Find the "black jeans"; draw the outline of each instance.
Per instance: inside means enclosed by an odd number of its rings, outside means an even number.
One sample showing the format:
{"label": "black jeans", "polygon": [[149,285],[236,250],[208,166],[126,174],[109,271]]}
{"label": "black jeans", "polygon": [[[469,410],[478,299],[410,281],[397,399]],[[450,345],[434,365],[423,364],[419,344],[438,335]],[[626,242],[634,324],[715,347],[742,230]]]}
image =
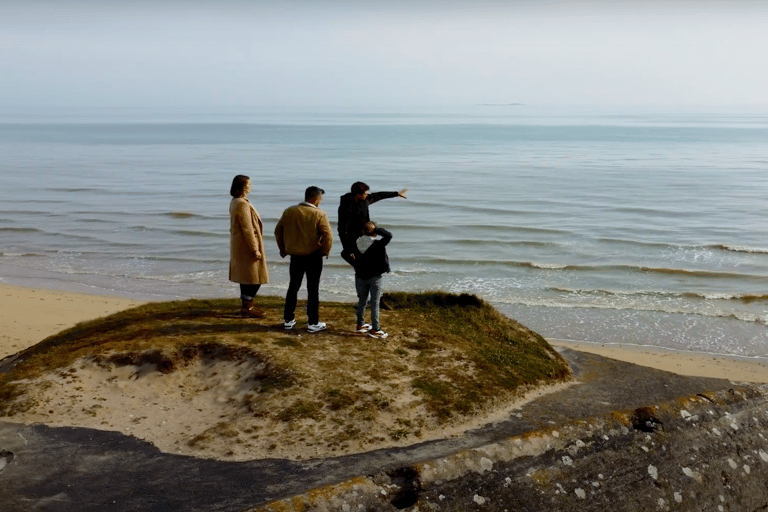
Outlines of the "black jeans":
{"label": "black jeans", "polygon": [[284,317],[285,321],[293,320],[297,301],[297,296],[298,292],[301,287],[305,273],[307,277],[307,309],[308,323],[311,325],[319,323],[319,283],[323,265],[323,256],[321,252],[316,252],[309,255],[303,256],[292,255],[289,266],[290,282],[286,297],[284,311]]}
{"label": "black jeans", "polygon": [[241,299],[247,300],[251,300],[255,297],[257,293],[260,288],[260,284],[240,284]]}
{"label": "black jeans", "polygon": [[342,250],[340,254],[341,256],[346,262],[354,267],[354,258],[352,258],[352,253],[353,255],[356,248],[356,240],[342,240]]}

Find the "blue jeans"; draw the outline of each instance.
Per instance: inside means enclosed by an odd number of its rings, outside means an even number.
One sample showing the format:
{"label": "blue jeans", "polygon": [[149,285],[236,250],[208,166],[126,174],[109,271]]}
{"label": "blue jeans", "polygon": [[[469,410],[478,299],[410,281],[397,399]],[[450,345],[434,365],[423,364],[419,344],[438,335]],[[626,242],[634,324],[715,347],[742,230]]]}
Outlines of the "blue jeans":
{"label": "blue jeans", "polygon": [[370,296],[371,322],[372,329],[376,331],[380,329],[380,300],[383,293],[383,275],[379,275],[368,279],[355,278],[357,294],[359,300],[356,311],[357,313],[357,324],[363,326],[366,307]]}

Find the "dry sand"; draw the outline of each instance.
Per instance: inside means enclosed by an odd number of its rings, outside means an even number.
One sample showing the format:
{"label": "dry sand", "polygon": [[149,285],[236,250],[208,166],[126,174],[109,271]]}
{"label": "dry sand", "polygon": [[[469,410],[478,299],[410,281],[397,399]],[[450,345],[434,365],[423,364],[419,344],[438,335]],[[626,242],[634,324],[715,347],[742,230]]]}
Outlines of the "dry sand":
{"label": "dry sand", "polygon": [[[53,426],[79,426],[122,432],[149,441],[165,452],[229,460],[245,460],[265,457],[310,458],[419,442],[427,439],[383,440],[373,446],[334,449],[302,454],[298,446],[291,450],[290,441],[298,432],[259,432],[257,425],[232,407],[244,392],[236,364],[211,367],[190,367],[184,372],[162,375],[153,368],[124,367],[119,370],[81,364],[46,377],[44,386],[32,386],[46,391],[37,398],[41,407],[9,419],[26,423],[43,423]],[[138,300],[19,287],[0,284],[0,359],[38,343],[48,336],[86,320],[97,318],[140,304]],[[604,346],[597,344],[550,342],[556,346],[564,346],[681,374],[725,378],[735,381],[768,382],[768,361],[668,351],[652,348],[628,346]],[[463,431],[507,417],[511,408],[516,408],[538,395],[558,388],[539,389],[502,410],[488,411],[488,415],[430,433],[429,438],[459,436]],[[189,443],[189,437],[195,433],[202,434],[200,443]],[[277,450],[267,448],[270,444],[280,446]],[[324,437],[322,430],[317,435]]]}
{"label": "dry sand", "polygon": [[72,292],[66,292],[16,286],[0,283],[0,360],[34,345],[48,337],[81,322],[98,318],[141,304],[143,302],[123,298]]}
{"label": "dry sand", "polygon": [[566,347],[574,350],[591,353],[611,358],[675,373],[681,375],[729,379],[734,382],[747,382],[768,383],[768,358],[750,358],[670,350],[650,346],[618,345],[552,340],[548,340],[553,347]]}

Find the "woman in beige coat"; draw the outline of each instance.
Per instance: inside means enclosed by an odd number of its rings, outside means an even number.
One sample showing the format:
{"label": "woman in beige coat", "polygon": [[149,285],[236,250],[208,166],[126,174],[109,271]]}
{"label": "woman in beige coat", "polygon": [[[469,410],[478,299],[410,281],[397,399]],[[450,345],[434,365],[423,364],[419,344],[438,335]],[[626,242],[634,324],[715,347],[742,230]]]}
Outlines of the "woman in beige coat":
{"label": "woman in beige coat", "polygon": [[268,283],[268,274],[263,237],[262,221],[258,213],[248,200],[247,195],[250,191],[250,177],[238,174],[233,180],[230,193],[233,198],[230,204],[230,255],[229,280],[240,284],[241,298],[242,302],[241,313],[242,317],[261,317],[265,315],[261,309],[253,305],[253,301],[261,285]]}

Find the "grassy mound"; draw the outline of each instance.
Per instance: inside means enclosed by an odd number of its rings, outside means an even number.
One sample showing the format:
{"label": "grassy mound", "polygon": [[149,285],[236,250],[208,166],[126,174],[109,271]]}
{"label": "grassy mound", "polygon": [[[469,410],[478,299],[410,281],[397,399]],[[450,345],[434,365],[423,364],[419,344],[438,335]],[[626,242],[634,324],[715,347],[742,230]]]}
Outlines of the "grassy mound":
{"label": "grassy mound", "polygon": [[[421,392],[428,407],[438,418],[445,419],[456,413],[467,414],[477,410],[497,396],[508,396],[535,385],[570,378],[570,370],[559,354],[539,335],[501,314],[475,296],[467,294],[459,295],[429,292],[420,294],[392,293],[385,296],[386,303],[395,310],[408,312],[407,316],[420,321],[422,331],[416,341],[405,343],[401,350],[413,350],[425,361],[423,371],[412,379],[412,386]],[[440,353],[449,347],[457,352],[473,367],[473,372],[447,371],[443,373],[431,371],[431,358],[440,359]]]}
{"label": "grassy mound", "polygon": [[[329,324],[329,330],[310,335],[301,323],[292,331],[282,329],[282,297],[258,297],[257,302],[267,314],[263,319],[241,319],[237,314],[239,300],[194,300],[147,304],[93,321],[82,323],[47,339],[0,364],[0,414],[32,419],[53,411],[46,389],[55,385],[59,396],[68,384],[78,390],[78,371],[115,371],[108,381],[129,376],[125,385],[137,385],[149,375],[158,380],[187,372],[178,387],[188,387],[178,400],[198,400],[202,393],[216,393],[216,414],[200,405],[201,427],[188,428],[182,443],[187,453],[215,457],[216,439],[224,436],[242,449],[227,452],[237,458],[286,455],[288,448],[313,457],[336,451],[346,453],[429,438],[429,434],[447,424],[459,424],[511,403],[524,392],[536,387],[570,380],[571,373],[565,361],[539,335],[505,317],[475,296],[434,293],[415,294],[395,293],[384,295],[390,309],[382,311],[382,324],[391,337],[380,341],[354,332],[354,305],[339,303],[321,303],[321,319]],[[102,398],[98,405],[81,406],[88,416],[117,429],[109,421],[109,400]],[[226,393],[221,386],[223,373],[228,372]],[[206,381],[193,387],[190,379]],[[85,398],[77,395],[78,410]]]}

